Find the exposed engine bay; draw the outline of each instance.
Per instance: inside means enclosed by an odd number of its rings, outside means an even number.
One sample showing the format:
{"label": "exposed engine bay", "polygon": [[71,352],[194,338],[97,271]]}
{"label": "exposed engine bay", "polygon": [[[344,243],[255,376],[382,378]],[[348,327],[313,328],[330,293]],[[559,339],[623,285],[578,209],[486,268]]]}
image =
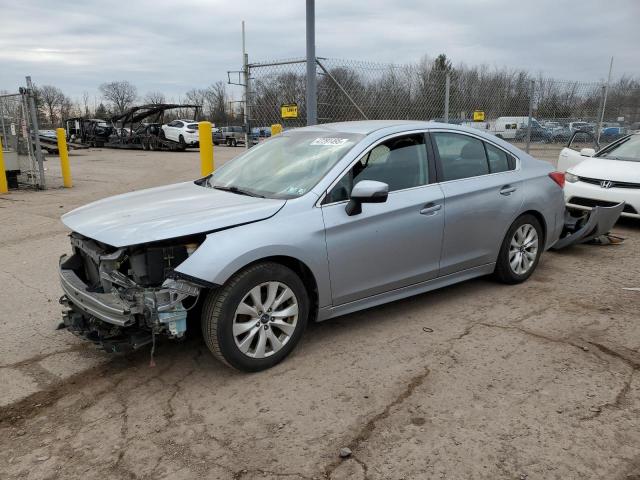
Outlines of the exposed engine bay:
{"label": "exposed engine bay", "polygon": [[122,352],[136,349],[153,342],[158,333],[176,339],[184,337],[187,326],[187,312],[196,305],[201,289],[209,285],[177,273],[174,269],[189,257],[204,239],[204,234],[128,247],[115,248],[88,238],[74,232],[70,235],[73,254],[60,257],[60,276],[64,293],[59,302],[69,308],[64,312],[61,327],[92,341],[108,351]]}

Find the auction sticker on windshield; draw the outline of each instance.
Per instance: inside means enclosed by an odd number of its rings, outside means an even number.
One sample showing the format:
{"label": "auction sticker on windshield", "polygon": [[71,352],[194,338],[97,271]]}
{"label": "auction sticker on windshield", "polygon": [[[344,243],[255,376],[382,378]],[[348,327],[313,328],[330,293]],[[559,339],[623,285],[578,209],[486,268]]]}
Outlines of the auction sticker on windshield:
{"label": "auction sticker on windshield", "polygon": [[332,138],[328,137],[330,138],[318,138],[313,141],[312,141],[310,145],[328,145],[337,146],[345,144],[348,140],[349,139],[341,138]]}

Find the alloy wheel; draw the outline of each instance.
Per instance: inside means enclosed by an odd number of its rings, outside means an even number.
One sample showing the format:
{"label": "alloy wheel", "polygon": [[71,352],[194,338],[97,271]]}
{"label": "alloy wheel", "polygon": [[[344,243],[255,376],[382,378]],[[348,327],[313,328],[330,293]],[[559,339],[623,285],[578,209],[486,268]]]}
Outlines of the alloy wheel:
{"label": "alloy wheel", "polygon": [[283,283],[275,281],[271,281],[256,286],[246,293],[237,308],[235,313],[232,327],[235,344],[242,353],[252,358],[264,358],[272,355],[277,352],[290,340],[296,329],[299,309],[298,301],[292,289]]}
{"label": "alloy wheel", "polygon": [[538,234],[535,227],[531,224],[525,223],[515,231],[510,243],[509,250],[509,263],[513,272],[519,275],[524,275],[531,269],[535,262],[538,250]]}

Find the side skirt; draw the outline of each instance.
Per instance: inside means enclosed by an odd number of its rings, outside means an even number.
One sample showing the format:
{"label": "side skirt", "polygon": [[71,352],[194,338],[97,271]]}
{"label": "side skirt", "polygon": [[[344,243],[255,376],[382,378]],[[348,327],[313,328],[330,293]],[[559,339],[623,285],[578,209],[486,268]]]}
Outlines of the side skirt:
{"label": "side skirt", "polygon": [[341,305],[321,308],[318,313],[318,321],[322,321],[357,311],[402,299],[437,289],[474,278],[493,273],[495,267],[495,263],[490,263],[426,281],[368,297]]}

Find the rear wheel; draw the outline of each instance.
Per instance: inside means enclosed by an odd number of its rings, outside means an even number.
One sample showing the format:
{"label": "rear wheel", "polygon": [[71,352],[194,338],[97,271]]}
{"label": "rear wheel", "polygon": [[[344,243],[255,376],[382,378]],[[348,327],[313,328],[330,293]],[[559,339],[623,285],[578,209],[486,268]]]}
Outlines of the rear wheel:
{"label": "rear wheel", "polygon": [[231,145],[232,147],[236,147],[237,145],[237,141],[235,138],[231,140]]}
{"label": "rear wheel", "polygon": [[186,143],[184,138],[183,135],[179,135],[179,142],[182,146],[186,146]]}
{"label": "rear wheel", "polygon": [[503,241],[499,254],[494,273],[497,279],[504,283],[513,284],[520,283],[528,279],[536,268],[543,249],[543,232],[540,223],[534,216],[528,214],[520,217],[512,224]]}
{"label": "rear wheel", "polygon": [[293,349],[298,342],[306,326],[309,313],[309,302],[307,292],[300,278],[290,269],[280,264],[269,262],[254,265],[236,274],[220,289],[210,292],[203,305],[202,326],[203,336],[207,345],[215,357],[234,368],[246,371],[258,371],[270,368],[285,358]]}

